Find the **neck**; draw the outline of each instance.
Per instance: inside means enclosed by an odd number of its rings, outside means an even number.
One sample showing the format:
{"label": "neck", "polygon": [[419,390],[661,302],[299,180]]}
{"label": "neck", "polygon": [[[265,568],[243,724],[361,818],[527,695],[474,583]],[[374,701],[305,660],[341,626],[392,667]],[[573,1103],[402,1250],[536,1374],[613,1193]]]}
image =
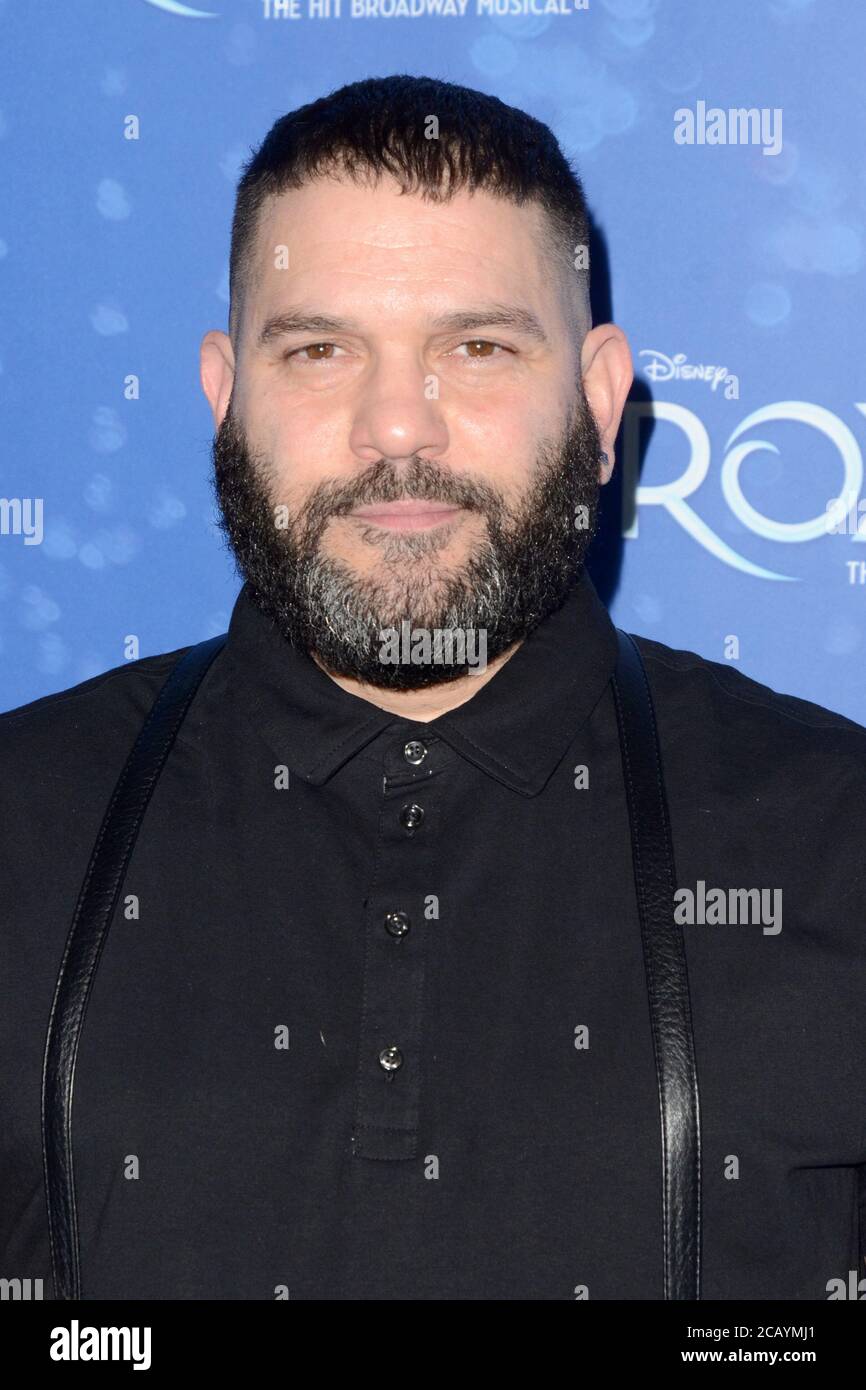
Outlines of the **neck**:
{"label": "neck", "polygon": [[475,674],[464,675],[454,680],[415,690],[401,691],[371,685],[350,677],[335,674],[322,664],[316,653],[312,653],[313,658],[320,667],[341,689],[386,711],[404,719],[428,723],[467,702],[482,687],[487,684],[518,649],[521,643],[517,642]]}

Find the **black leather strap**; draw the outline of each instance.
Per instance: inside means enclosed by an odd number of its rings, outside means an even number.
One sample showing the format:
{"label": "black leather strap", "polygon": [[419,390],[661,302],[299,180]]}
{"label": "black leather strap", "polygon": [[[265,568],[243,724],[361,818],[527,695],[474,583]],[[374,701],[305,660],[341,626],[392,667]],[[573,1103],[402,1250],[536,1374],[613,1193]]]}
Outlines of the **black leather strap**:
{"label": "black leather strap", "polygon": [[634,871],[649,1000],[661,1115],[664,1251],[664,1299],[700,1300],[701,1214],[700,1173],[700,1111],[684,941],[681,927],[674,920],[674,894],[677,888],[672,843],[655,718],[648,678],[637,646],[629,635],[617,628],[619,654],[613,684],[632,841]]}
{"label": "black leather strap", "polygon": [[55,1299],[78,1299],[82,1296],[71,1131],[73,1082],[78,1047],[89,994],[145,809],[190,703],[207,669],[226,641],[225,633],[191,647],[173,666],[152,707],[124,767],[107,808],[78,899],[59,972],[47,1033],[42,1081],[42,1135],[49,1232]]}

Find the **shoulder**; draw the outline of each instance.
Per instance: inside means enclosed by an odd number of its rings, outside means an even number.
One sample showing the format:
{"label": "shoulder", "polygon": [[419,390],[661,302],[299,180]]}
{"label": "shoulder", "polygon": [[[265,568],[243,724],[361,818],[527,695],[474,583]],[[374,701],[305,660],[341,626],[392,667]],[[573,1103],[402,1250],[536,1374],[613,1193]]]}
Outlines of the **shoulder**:
{"label": "shoulder", "polygon": [[846,797],[857,798],[849,803],[853,814],[860,814],[866,776],[866,728],[847,717],[809,701],[763,685],[732,665],[708,660],[691,651],[675,649],[643,637],[636,637],[651,687],[664,756],[682,765],[684,774],[699,782],[706,775],[744,793],[785,788],[788,800],[795,791],[799,803],[813,795],[817,802],[831,799],[841,806]]}
{"label": "shoulder", "polygon": [[4,907],[0,937],[7,973],[19,988],[18,1006],[27,1012],[23,1000],[28,991],[48,1002],[57,956],[94,842],[122,768],[160,689],[176,661],[190,648],[185,647],[121,665],[62,691],[41,698],[0,715],[0,880],[4,885]]}
{"label": "shoulder", "polygon": [[[799,697],[774,690],[732,666],[636,636],[652,692],[666,789],[681,882],[771,886],[784,892],[789,907],[786,940],[799,943],[813,969],[825,969],[834,960],[861,982],[865,963],[861,905],[866,887],[866,868],[862,848],[866,830],[866,728],[841,714]],[[755,979],[766,979],[756,962]]]}
{"label": "shoulder", "polygon": [[94,775],[102,765],[117,768],[117,759],[125,757],[171,668],[189,648],[185,647],[120,665],[83,682],[0,714],[0,751],[7,785],[13,783],[19,800],[29,782],[35,786],[41,781],[39,774],[53,771],[55,781],[63,781],[80,769]]}
{"label": "shoulder", "polygon": [[721,722],[740,733],[751,728],[769,733],[771,729],[788,740],[806,743],[815,738],[839,739],[841,744],[866,753],[866,727],[834,711],[796,696],[780,692],[750,677],[734,665],[709,660],[692,651],[672,648],[648,638],[635,635],[654,692],[665,708],[664,713],[682,718],[708,716],[714,724]]}
{"label": "shoulder", "polygon": [[863,834],[866,781],[866,728],[851,719],[804,699],[776,691],[727,664],[708,660],[691,651],[674,649],[647,638],[635,636],[651,687],[666,777],[669,770],[673,799],[688,807],[712,805],[739,823],[744,835],[754,817],[775,819],[792,844],[798,839],[802,849],[819,828],[851,841]]}

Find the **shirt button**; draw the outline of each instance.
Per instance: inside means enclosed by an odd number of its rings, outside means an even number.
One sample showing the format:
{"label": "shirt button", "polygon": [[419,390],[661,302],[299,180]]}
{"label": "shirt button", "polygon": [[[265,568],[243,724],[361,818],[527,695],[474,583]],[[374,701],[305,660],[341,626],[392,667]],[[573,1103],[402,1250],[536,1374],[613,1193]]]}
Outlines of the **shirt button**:
{"label": "shirt button", "polygon": [[407,829],[412,830],[418,827],[424,819],[424,811],[422,807],[414,803],[403,806],[400,813],[400,819],[403,826]]}
{"label": "shirt button", "polygon": [[395,1046],[391,1046],[382,1050],[379,1054],[379,1063],[383,1070],[389,1073],[393,1073],[401,1067],[403,1063],[403,1056],[400,1050]]}
{"label": "shirt button", "polygon": [[399,911],[386,914],[384,921],[385,929],[392,937],[400,938],[406,935],[410,928],[410,920],[408,916],[405,912]]}
{"label": "shirt button", "polygon": [[423,743],[418,740],[411,740],[405,744],[403,752],[405,760],[411,764],[416,766],[423,762],[428,752],[427,748]]}

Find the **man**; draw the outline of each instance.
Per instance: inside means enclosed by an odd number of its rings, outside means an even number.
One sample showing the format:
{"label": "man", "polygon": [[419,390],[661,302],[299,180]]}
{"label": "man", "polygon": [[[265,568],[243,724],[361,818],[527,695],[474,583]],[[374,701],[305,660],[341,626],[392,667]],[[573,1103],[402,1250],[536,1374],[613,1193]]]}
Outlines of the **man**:
{"label": "man", "polygon": [[215,423],[215,479],[224,528],[244,580],[224,647],[190,648],[195,681],[162,697],[116,790],[128,753],[184,649],[135,662],[0,718],[3,765],[4,1003],[2,1182],[4,1273],[44,1279],[57,1297],[292,1299],[825,1299],[866,1273],[866,934],[862,848],[866,729],[689,652],[619,636],[583,567],[632,374],[627,342],[613,324],[591,325],[584,257],[589,225],[580,185],[547,127],[490,97],[431,79],[396,77],[356,83],[279,120],[243,173],[232,232],[230,331],[204,336],[200,375]]}

